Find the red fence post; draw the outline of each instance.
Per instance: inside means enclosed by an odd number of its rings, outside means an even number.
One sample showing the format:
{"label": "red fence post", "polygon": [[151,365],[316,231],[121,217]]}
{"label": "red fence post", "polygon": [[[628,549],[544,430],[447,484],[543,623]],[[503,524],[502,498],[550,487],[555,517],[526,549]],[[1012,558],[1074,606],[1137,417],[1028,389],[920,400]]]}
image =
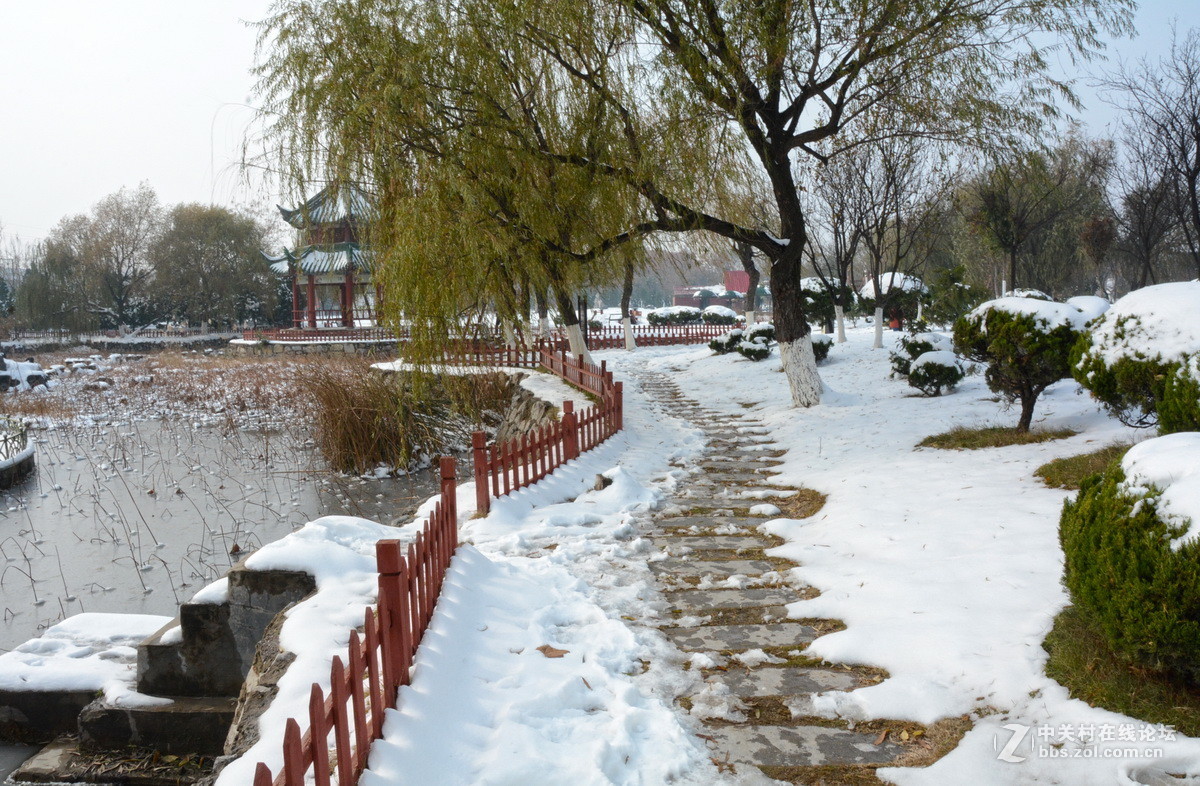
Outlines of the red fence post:
{"label": "red fence post", "polygon": [[577,459],[580,453],[579,444],[578,422],[572,401],[564,401],[562,422],[563,428],[564,460]]}
{"label": "red fence post", "polygon": [[255,771],[253,786],[272,786],[273,780],[271,772],[268,766],[262,762],[258,762]]}
{"label": "red fence post", "polygon": [[475,484],[477,513],[485,516],[490,510],[489,474],[487,465],[486,434],[481,431],[475,431],[472,436],[473,458],[473,465]]}
{"label": "red fence post", "polygon": [[615,413],[615,430],[619,431],[623,429],[623,384],[620,380],[614,383],[614,397],[613,401]]}
{"label": "red fence post", "polygon": [[402,651],[404,647],[401,633],[405,623],[402,617],[405,611],[404,596],[405,590],[404,562],[399,540],[391,539],[378,541],[376,547],[378,578],[378,600],[380,619],[380,643],[383,656],[384,700],[390,705],[394,699],[394,690],[402,681]]}
{"label": "red fence post", "polygon": [[457,531],[457,475],[456,462],[453,457],[444,456],[439,459],[440,476],[441,502],[444,510],[450,521],[455,522],[454,530]]}

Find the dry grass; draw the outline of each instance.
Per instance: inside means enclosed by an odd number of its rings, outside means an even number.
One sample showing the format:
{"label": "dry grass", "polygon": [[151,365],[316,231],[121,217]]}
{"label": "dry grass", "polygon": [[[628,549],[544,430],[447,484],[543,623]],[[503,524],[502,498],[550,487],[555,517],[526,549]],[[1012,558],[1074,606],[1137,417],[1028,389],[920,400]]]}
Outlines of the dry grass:
{"label": "dry grass", "polygon": [[1111,463],[1122,458],[1131,446],[1126,444],[1114,444],[1089,453],[1055,460],[1041,466],[1034,472],[1035,476],[1040,477],[1049,487],[1078,490],[1083,480],[1089,476],[1103,472]]}
{"label": "dry grass", "polygon": [[827,500],[827,495],[809,488],[799,488],[794,495],[785,498],[769,500],[780,508],[782,516],[787,518],[798,519],[810,517],[819,512],[824,506]]}
{"label": "dry grass", "polygon": [[1015,428],[1001,427],[970,428],[956,427],[950,431],[928,437],[918,443],[918,447],[932,447],[942,449],[969,450],[1039,443],[1073,436],[1078,432],[1068,429],[1019,431]]}
{"label": "dry grass", "polygon": [[1068,688],[1070,695],[1091,705],[1122,713],[1149,723],[1173,725],[1180,733],[1192,736],[1200,735],[1200,690],[1129,664],[1112,653],[1103,637],[1094,632],[1075,607],[1069,607],[1058,615],[1052,629],[1045,639],[1044,647],[1049,654],[1046,671],[1049,676]]}

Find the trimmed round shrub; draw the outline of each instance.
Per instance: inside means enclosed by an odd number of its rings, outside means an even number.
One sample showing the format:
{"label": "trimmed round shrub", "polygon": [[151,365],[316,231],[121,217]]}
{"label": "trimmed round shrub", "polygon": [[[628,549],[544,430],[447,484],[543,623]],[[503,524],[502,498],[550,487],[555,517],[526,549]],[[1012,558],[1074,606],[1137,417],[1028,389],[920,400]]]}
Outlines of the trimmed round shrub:
{"label": "trimmed round shrub", "polygon": [[658,326],[665,325],[689,324],[701,321],[702,312],[700,309],[688,306],[672,306],[653,310],[647,313],[647,320],[649,324]]}
{"label": "trimmed round shrub", "polygon": [[1054,298],[1040,290],[1028,288],[1021,288],[1008,291],[1004,295],[1004,297],[1011,297],[1033,299],[1050,302],[1054,302]]}
{"label": "trimmed round shrub", "polygon": [[948,351],[952,349],[953,343],[950,338],[939,333],[923,332],[907,333],[898,340],[898,352],[893,352],[889,358],[893,369],[892,376],[908,376],[912,361],[923,354],[939,350]]}
{"label": "trimmed round shrub", "polygon": [[827,357],[833,345],[833,337],[827,334],[823,334],[811,333],[810,335],[815,359],[818,363],[824,361]]}
{"label": "trimmed round shrub", "polygon": [[772,323],[758,322],[748,326],[744,329],[746,340],[753,340],[760,338],[768,342],[774,341],[775,337],[775,330]]}
{"label": "trimmed round shrub", "polygon": [[1177,365],[1174,371],[1166,376],[1161,396],[1157,405],[1158,426],[1161,433],[1192,432],[1200,431],[1200,353],[1187,358]]}
{"label": "trimmed round shrub", "polygon": [[1048,386],[1071,375],[1070,354],[1085,324],[1082,314],[1072,306],[1027,298],[1002,298],[984,303],[956,322],[954,329],[954,347],[958,354],[971,360],[987,364],[985,378],[990,389],[1010,401],[1019,401],[1022,407],[1017,431],[1029,431],[1036,399]]}
{"label": "trimmed round shrub", "polygon": [[740,329],[735,329],[710,341],[708,347],[716,354],[726,354],[736,350],[738,345],[744,340],[744,332]]}
{"label": "trimmed round shrub", "polygon": [[733,310],[723,306],[708,306],[703,312],[701,317],[703,322],[707,324],[720,325],[732,325],[737,323],[737,314]]}
{"label": "trimmed round shrub", "polygon": [[908,378],[909,384],[927,396],[940,396],[943,389],[949,390],[956,386],[965,376],[964,370],[953,352],[942,350],[934,350],[923,353],[912,362]]}
{"label": "trimmed round shrub", "polygon": [[1134,665],[1200,685],[1200,537],[1185,537],[1189,523],[1165,512],[1162,489],[1128,482],[1126,474],[1138,459],[1138,451],[1157,442],[1182,437],[1196,438],[1191,448],[1200,456],[1200,434],[1174,434],[1139,444],[1104,473],[1085,480],[1076,499],[1065,504],[1060,522],[1060,540],[1065,558],[1064,582],[1074,603],[1091,627],[1106,639],[1113,652]]}
{"label": "trimmed round shrub", "polygon": [[1072,355],[1072,372],[1075,378],[1121,422],[1134,427],[1148,427],[1159,423],[1158,408],[1164,394],[1166,382],[1188,355],[1200,353],[1200,282],[1182,282],[1157,285],[1137,290],[1120,299],[1091,326],[1091,333],[1079,339]]}
{"label": "trimmed round shrub", "polygon": [[767,358],[771,353],[770,345],[764,340],[754,340],[752,341],[741,341],[737,346],[737,351],[742,355],[752,361],[759,361]]}

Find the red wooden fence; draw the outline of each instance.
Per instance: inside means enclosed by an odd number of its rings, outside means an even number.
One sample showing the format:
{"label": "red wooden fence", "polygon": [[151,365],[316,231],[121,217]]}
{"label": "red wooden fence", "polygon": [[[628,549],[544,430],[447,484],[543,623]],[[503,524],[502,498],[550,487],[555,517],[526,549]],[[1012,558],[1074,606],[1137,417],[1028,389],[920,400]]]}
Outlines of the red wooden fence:
{"label": "red wooden fence", "polygon": [[296,718],[288,718],[283,746],[283,768],[276,777],[264,762],[257,763],[253,786],[304,786],[309,770],[317,786],[350,786],[356,783],[365,768],[371,743],[381,737],[385,710],[394,705],[399,687],[408,684],[414,656],[431,618],[448,567],[457,545],[456,468],[454,458],[444,457],[440,459],[441,499],[416,539],[403,552],[399,540],[382,540],[376,544],[379,586],[378,607],[366,609],[363,636],[352,630],[347,661],[334,657],[328,698],[316,682],[311,687],[307,731],[303,732]]}
{"label": "red wooden fence", "polygon": [[623,385],[615,380],[603,361],[599,366],[568,356],[565,350],[555,351],[544,349],[539,352],[540,365],[552,373],[599,398],[598,403],[577,413],[571,401],[563,402],[561,420],[509,441],[488,447],[485,432],[474,432],[472,445],[477,511],[484,514],[489,511],[491,498],[503,496],[537,482],[561,465],[600,444],[623,427]]}

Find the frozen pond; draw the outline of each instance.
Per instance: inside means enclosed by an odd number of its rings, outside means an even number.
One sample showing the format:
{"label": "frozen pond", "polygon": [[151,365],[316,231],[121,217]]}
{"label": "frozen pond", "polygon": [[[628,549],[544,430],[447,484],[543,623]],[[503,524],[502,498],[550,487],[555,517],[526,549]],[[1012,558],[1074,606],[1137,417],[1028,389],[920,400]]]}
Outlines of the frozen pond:
{"label": "frozen pond", "polygon": [[302,434],[241,430],[224,425],[180,420],[145,419],[29,432],[37,447],[37,471],[25,481],[0,495],[0,651],[9,650],[67,616],[84,611],[114,611],[174,615],[178,605],[258,546],[283,536],[322,514],[351,514],[386,521],[409,521],[417,505],[436,491],[436,479],[425,473],[410,479],[367,480],[334,476],[320,470],[320,459]]}

